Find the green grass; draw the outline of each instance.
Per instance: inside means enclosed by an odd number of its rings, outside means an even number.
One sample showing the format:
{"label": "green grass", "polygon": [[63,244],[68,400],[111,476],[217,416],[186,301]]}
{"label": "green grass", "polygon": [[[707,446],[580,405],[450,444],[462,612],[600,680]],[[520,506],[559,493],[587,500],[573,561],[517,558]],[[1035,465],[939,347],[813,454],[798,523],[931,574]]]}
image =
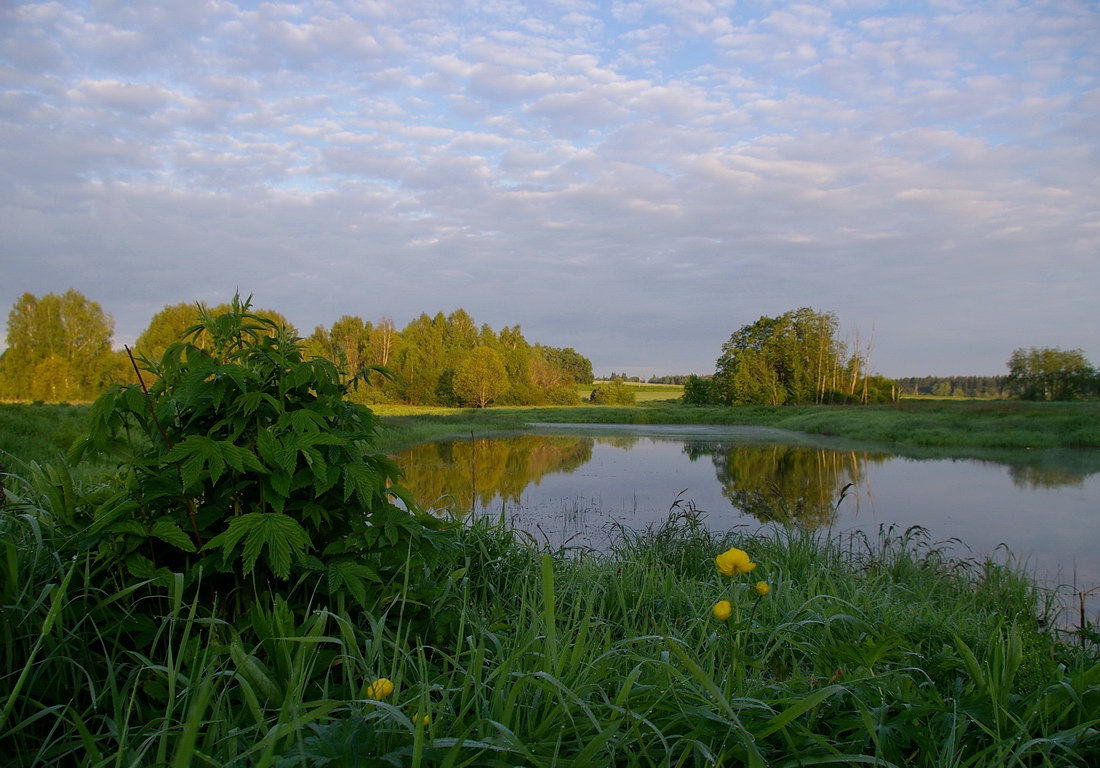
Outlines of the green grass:
{"label": "green grass", "polygon": [[386,439],[399,444],[486,432],[516,430],[535,422],[576,423],[736,425],[766,426],[814,434],[921,448],[952,447],[982,449],[1001,448],[1100,448],[1100,402],[1036,403],[1008,401],[905,400],[897,404],[877,406],[698,407],[666,402],[645,402],[633,407],[587,405],[578,407],[399,410],[376,408],[390,432]]}
{"label": "green grass", "polygon": [[[776,530],[769,536],[711,533],[691,507],[673,509],[666,525],[622,534],[611,552],[546,551],[492,523],[461,528],[461,556],[442,577],[453,589],[431,609],[441,621],[430,637],[417,636],[400,603],[368,613],[343,603],[318,604],[304,584],[258,600],[247,623],[217,620],[215,606],[193,602],[179,580],[157,596],[115,586],[98,571],[92,553],[58,561],[53,520],[84,498],[77,484],[60,496],[50,489],[67,484],[54,473],[17,486],[0,514],[0,613],[0,752],[9,766],[148,766],[695,766],[712,765],[1081,766],[1100,761],[1100,658],[1085,637],[1051,634],[1050,599],[1010,564],[957,562],[930,543],[920,530],[884,531],[876,538],[818,536]],[[713,557],[731,545],[744,549],[759,566],[749,575],[729,579],[717,573]],[[369,685],[382,676],[394,682],[395,692],[380,702],[368,698]],[[735,616],[723,624],[710,611],[720,598],[735,603]],[[751,586],[760,579],[772,586],[759,600]]]}
{"label": "green grass", "polygon": [[[678,402],[683,392],[682,385],[662,384],[652,384],[641,382],[625,382],[626,386],[634,393],[637,403],[670,402]],[[591,386],[583,387],[578,387],[577,391],[580,398],[586,401],[594,388],[598,385],[607,381],[598,379]]]}
{"label": "green grass", "polygon": [[[1100,448],[1100,402],[1034,403],[1015,401],[910,399],[894,405],[867,406],[741,407],[694,407],[665,400],[642,401],[635,407],[594,406],[463,409],[382,405],[372,407],[383,418],[383,445],[391,449],[429,440],[463,437],[472,433],[521,431],[532,422],[727,425],[754,425],[918,448]],[[88,406],[0,404],[0,454],[8,453],[28,461],[50,461],[63,454],[85,428]]]}
{"label": "green grass", "polygon": [[85,405],[74,405],[14,404],[0,404],[0,452],[11,454],[29,460],[52,460],[63,456],[73,442],[86,432],[89,408]]}
{"label": "green grass", "polygon": [[[1100,659],[1095,622],[1057,615],[1058,596],[1040,589],[1014,563],[954,560],[919,530],[882,530],[877,537],[820,535],[777,529],[762,535],[712,532],[691,506],[673,508],[666,524],[641,531],[622,530],[607,552],[548,549],[498,524],[480,522],[459,528],[457,556],[430,576],[448,587],[431,605],[392,603],[367,612],[341,597],[322,604],[306,582],[270,591],[260,584],[252,611],[231,623],[177,579],[157,589],[106,570],[93,549],[62,556],[73,520],[93,516],[104,495],[96,479],[72,473],[64,463],[30,461],[7,479],[0,515],[0,755],[12,766],[591,766],[800,765],[960,766],[1081,766],[1100,762]],[[640,408],[500,409],[386,417],[389,439],[520,429],[529,421],[671,417],[832,418],[830,410]],[[1091,417],[1088,406],[990,408],[949,403],[946,411],[898,410],[915,418],[1051,423]],[[54,457],[69,437],[50,436],[54,418],[78,432],[82,410],[19,407],[8,433],[32,428],[43,445],[6,438],[21,449]],[[732,545],[746,550],[759,567],[732,580],[717,573],[713,557]],[[396,690],[381,702],[368,698],[370,683],[385,676]],[[724,598],[735,604],[730,621],[716,620],[710,608]],[[878,417],[872,409],[836,409],[867,426]],[[758,600],[752,585],[762,579],[771,592]]]}

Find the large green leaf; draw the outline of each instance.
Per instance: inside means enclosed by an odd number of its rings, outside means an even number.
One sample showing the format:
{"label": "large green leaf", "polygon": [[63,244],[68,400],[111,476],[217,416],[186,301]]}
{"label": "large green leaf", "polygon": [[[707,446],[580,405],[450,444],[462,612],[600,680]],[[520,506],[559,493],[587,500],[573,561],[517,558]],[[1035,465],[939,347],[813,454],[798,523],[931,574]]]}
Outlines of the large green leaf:
{"label": "large green leaf", "polygon": [[305,563],[306,552],[311,546],[310,537],[298,522],[286,514],[252,512],[233,519],[226,530],[207,543],[206,549],[222,548],[224,558],[228,561],[232,559],[234,550],[243,539],[243,573],[248,574],[253,570],[262,552],[266,551],[265,563],[278,578],[288,578],[293,559]]}
{"label": "large green leaf", "polygon": [[176,523],[166,519],[160,519],[154,523],[150,531],[151,535],[182,550],[189,552],[197,552],[194,542]]}

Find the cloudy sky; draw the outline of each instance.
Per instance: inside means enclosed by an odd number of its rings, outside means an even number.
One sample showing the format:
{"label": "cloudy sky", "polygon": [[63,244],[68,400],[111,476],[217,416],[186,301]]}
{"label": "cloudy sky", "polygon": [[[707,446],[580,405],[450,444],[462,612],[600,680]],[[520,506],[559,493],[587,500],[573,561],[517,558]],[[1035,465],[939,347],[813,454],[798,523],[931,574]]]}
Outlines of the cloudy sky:
{"label": "cloudy sky", "polygon": [[885,375],[999,374],[1016,346],[1079,348],[1100,364],[1100,11],[1092,0],[894,2],[843,0],[804,3],[671,0],[588,2],[581,0],[312,0],[278,3],[227,0],[0,2],[0,308],[5,314],[19,295],[78,289],[114,316],[117,344],[131,343],[160,308],[183,301],[224,302],[236,289],[288,317],[304,335],[347,314],[404,325],[419,314],[464,308],[480,324],[521,326],[528,341],[575,348],[592,360],[597,374],[708,373],[730,333],[755,319],[804,306],[837,313],[844,334],[873,335],[872,366]]}

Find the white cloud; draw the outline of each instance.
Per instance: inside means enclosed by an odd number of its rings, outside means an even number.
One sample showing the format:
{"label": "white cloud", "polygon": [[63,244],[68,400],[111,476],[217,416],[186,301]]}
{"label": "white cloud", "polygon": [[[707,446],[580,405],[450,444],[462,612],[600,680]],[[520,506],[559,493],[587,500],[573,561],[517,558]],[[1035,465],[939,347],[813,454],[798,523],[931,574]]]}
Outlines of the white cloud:
{"label": "white cloud", "polygon": [[[522,3],[370,2],[180,3],[23,4],[0,14],[0,222],[7,239],[0,302],[74,286],[115,314],[120,342],[134,339],[160,305],[246,290],[308,329],[348,313],[406,321],[420,313],[464,307],[481,323],[522,325],[531,340],[576,347],[606,371],[664,360],[666,372],[707,371],[730,332],[758,317],[805,305],[838,312],[845,324],[876,325],[876,357],[885,373],[997,373],[1013,347],[1041,338],[1100,357],[1087,317],[1100,287],[1097,113],[1100,109],[1100,13],[1092,4],[1022,5],[1007,13],[995,3],[935,4],[934,11],[877,2],[777,3],[762,9],[729,2]],[[952,328],[970,335],[954,347]]]}

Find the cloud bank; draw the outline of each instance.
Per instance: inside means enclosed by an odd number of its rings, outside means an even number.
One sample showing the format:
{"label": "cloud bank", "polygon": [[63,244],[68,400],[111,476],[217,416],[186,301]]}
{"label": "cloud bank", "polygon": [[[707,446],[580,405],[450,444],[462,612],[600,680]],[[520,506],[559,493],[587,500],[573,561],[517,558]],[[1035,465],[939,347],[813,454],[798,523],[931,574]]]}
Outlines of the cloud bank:
{"label": "cloud bank", "polygon": [[1090,2],[834,2],[741,4],[719,0],[621,2],[249,1],[191,0],[151,3],[99,1],[10,3],[0,10],[0,232],[0,306],[8,309],[20,294],[80,290],[115,316],[117,342],[131,342],[166,303],[226,300],[237,289],[287,316],[304,334],[347,313],[404,324],[417,315],[460,308],[495,327],[520,323],[528,340],[578,349],[602,373],[710,373],[722,343],[741,325],[802,306],[837,312],[843,327],[874,335],[872,366],[886,375],[998,374],[1018,346],[1078,348],[1100,363],[1096,308],[1100,290],[1100,9]]}

